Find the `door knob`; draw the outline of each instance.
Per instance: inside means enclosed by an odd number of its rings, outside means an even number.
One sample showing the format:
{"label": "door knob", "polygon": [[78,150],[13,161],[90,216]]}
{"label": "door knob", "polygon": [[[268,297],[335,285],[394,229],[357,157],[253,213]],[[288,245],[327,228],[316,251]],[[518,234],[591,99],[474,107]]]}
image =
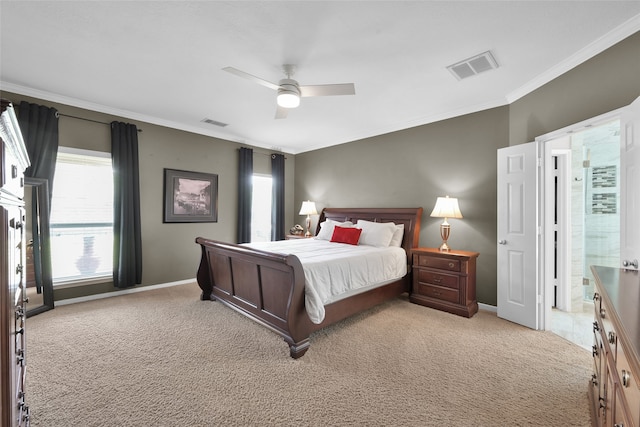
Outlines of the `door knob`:
{"label": "door knob", "polygon": [[500,240],[497,242],[501,245],[504,245],[508,242],[505,240]]}

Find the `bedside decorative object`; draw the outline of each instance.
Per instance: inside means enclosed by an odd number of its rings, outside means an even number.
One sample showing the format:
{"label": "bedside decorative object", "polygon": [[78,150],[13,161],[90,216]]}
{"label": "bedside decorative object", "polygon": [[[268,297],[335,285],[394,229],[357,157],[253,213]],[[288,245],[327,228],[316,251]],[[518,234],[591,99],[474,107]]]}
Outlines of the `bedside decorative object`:
{"label": "bedside decorative object", "polygon": [[312,235],[310,231],[311,222],[310,215],[317,215],[317,210],[314,202],[308,201],[304,201],[302,204],[301,209],[299,213],[301,215],[306,215],[306,228],[307,230],[305,234],[306,237],[310,237]]}
{"label": "bedside decorative object", "polygon": [[451,198],[447,195],[446,197],[438,197],[436,204],[430,216],[433,217],[440,217],[445,219],[440,226],[441,237],[443,242],[439,249],[442,251],[449,251],[450,249],[447,243],[450,233],[450,226],[446,219],[451,218],[463,218],[459,208],[457,198]]}
{"label": "bedside decorative object", "polygon": [[418,304],[445,311],[466,317],[471,317],[479,310],[476,298],[476,259],[480,254],[476,252],[458,251],[442,251],[436,248],[415,248],[412,252],[412,290],[410,296],[410,301]]}
{"label": "bedside decorative object", "polygon": [[289,234],[292,235],[303,235],[304,233],[304,229],[299,224],[295,224],[289,231]]}

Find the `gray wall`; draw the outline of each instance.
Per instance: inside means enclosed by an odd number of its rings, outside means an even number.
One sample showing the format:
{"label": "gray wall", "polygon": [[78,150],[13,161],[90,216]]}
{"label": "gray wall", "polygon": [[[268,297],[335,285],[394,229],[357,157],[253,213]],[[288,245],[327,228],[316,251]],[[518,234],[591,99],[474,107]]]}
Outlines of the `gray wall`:
{"label": "gray wall", "polygon": [[305,199],[315,200],[320,208],[324,206],[422,206],[425,211],[422,221],[421,246],[439,246],[439,219],[429,217],[437,196],[449,195],[458,198],[464,219],[450,220],[452,232],[449,242],[452,248],[479,252],[477,279],[478,302],[493,305],[497,304],[496,285],[496,150],[502,147],[530,142],[538,136],[627,105],[640,95],[640,32],[616,45],[507,106],[324,149],[297,155],[295,206]]}
{"label": "gray wall", "polygon": [[480,252],[477,264],[478,300],[495,305],[496,261],[495,241],[496,231],[496,149],[508,146],[508,110],[506,106],[435,123],[298,155],[296,159],[296,202],[308,198],[316,202],[318,209],[325,207],[424,207],[420,240],[421,246],[438,247],[441,243],[439,227],[443,219],[429,217],[437,197],[447,195],[458,198],[463,219],[449,219],[452,229],[449,241],[450,248]]}
{"label": "gray wall", "polygon": [[[229,242],[236,242],[237,184],[237,151],[240,145],[236,143],[146,123],[139,122],[11,93],[4,92],[0,95],[18,105],[23,100],[57,108],[60,113],[105,122],[117,120],[136,124],[142,132],[138,134],[139,142],[142,240],[143,248],[143,274],[142,285],[151,285],[195,278],[200,256],[199,246],[195,245],[195,238],[201,236]],[[163,168],[177,169],[218,174],[218,190],[219,210],[217,223],[163,223]],[[61,116],[59,124],[59,145],[64,146],[110,152],[110,129],[107,125]],[[293,223],[293,207],[295,156],[287,154],[285,166],[285,224]],[[110,281],[107,283],[80,287],[57,289],[54,296],[56,300],[107,292],[116,290]],[[254,147],[254,172],[270,174],[271,170],[270,157],[265,150]]]}
{"label": "gray wall", "polygon": [[631,36],[529,94],[510,104],[509,129],[510,146],[533,141],[536,137],[597,116],[628,105],[640,95],[640,31]]}

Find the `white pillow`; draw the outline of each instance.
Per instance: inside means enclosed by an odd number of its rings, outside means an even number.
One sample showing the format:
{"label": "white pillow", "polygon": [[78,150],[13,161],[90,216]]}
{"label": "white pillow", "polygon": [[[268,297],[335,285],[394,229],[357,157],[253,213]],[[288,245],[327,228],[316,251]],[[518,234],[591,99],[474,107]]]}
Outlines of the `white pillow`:
{"label": "white pillow", "polygon": [[348,227],[353,227],[353,223],[349,221],[344,222],[340,222],[329,219],[327,219],[320,224],[320,230],[315,238],[317,239],[330,241],[333,235],[334,230],[335,226]]}
{"label": "white pillow", "polygon": [[390,242],[389,246],[395,247],[399,247],[402,245],[404,230],[404,224],[398,224],[397,226],[396,224],[396,229],[393,234],[393,236]]}
{"label": "white pillow", "polygon": [[389,222],[379,223],[362,220],[358,220],[356,227],[361,228],[362,231],[359,242],[360,245],[367,245],[379,247],[388,247],[396,230],[396,226],[395,223]]}

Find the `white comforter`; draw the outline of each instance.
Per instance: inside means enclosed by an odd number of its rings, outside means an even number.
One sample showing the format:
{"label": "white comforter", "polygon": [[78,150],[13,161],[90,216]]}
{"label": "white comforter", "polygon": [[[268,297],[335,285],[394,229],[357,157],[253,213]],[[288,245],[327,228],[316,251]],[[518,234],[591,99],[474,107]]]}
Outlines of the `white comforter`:
{"label": "white comforter", "polygon": [[325,314],[324,306],[346,297],[403,277],[407,272],[407,260],[405,250],[399,247],[377,247],[361,245],[356,246],[311,238],[246,244],[247,246],[271,252],[296,255],[302,263],[305,276],[305,306],[311,321],[318,324],[324,320]]}

